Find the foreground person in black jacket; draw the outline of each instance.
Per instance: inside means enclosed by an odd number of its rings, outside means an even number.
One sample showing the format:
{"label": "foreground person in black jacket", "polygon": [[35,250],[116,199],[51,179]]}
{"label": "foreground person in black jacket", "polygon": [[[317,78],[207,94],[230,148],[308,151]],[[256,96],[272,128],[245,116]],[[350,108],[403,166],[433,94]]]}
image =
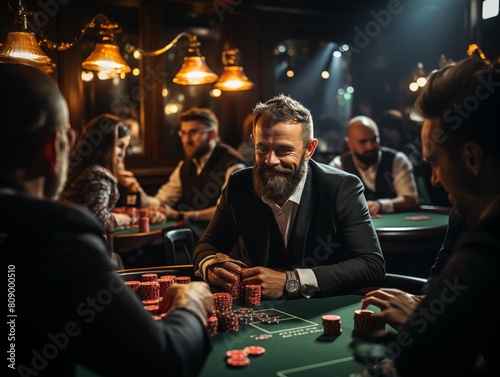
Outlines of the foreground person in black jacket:
{"label": "foreground person in black jacket", "polygon": [[67,137],[68,114],[66,102],[48,75],[34,67],[11,64],[0,64],[0,80],[9,91],[9,95],[2,101],[2,120],[4,125],[0,142],[0,251],[8,260],[8,323],[10,332],[8,336],[8,371],[18,376],[73,376],[78,364],[105,376],[197,376],[211,348],[211,342],[205,326],[207,316],[212,314],[213,296],[205,282],[195,282],[189,285],[176,284],[167,291],[167,317],[157,322],[115,271],[110,261],[110,251],[103,236],[103,229],[90,214],[82,210],[58,204],[54,201],[64,184],[67,172],[69,143]]}

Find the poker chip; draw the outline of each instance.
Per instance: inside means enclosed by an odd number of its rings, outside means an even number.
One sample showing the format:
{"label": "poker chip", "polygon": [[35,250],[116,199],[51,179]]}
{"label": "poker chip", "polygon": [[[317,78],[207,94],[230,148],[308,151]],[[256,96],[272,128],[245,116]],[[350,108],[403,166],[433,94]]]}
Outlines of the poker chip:
{"label": "poker chip", "polygon": [[141,281],[137,280],[132,280],[128,281],[125,281],[125,285],[126,285],[134,292],[138,292],[139,289],[141,284]]}
{"label": "poker chip", "polygon": [[324,335],[331,336],[338,336],[342,334],[341,321],[341,317],[337,315],[329,314],[331,315],[323,315],[322,317],[322,321],[324,333]]}
{"label": "poker chip", "polygon": [[372,314],[375,312],[367,309],[362,309],[360,310],[355,310],[354,315],[354,332],[358,335],[366,335],[375,331],[381,330],[385,329],[385,322],[380,318],[373,318]]}
{"label": "poker chip", "polygon": [[144,309],[149,312],[153,315],[159,315],[159,311],[160,309],[159,305],[147,305],[143,307],[145,308]]}
{"label": "poker chip", "polygon": [[247,352],[243,349],[235,349],[231,350],[228,350],[226,353],[226,357],[231,358],[241,358],[246,357],[248,356]]}
{"label": "poker chip", "polygon": [[191,282],[191,278],[188,276],[178,276],[175,278],[175,282],[179,284],[189,284]]}
{"label": "poker chip", "polygon": [[408,220],[412,221],[429,220],[430,218],[430,216],[426,215],[420,215],[418,216],[406,216],[405,219]]}
{"label": "poker chip", "polygon": [[159,286],[160,290],[159,294],[160,296],[164,296],[166,289],[175,283],[175,276],[169,275],[167,276],[163,276],[158,279]]}
{"label": "poker chip", "polygon": [[160,301],[159,297],[158,299],[154,299],[142,300],[142,304],[145,306],[152,305],[158,305]]}
{"label": "poker chip", "polygon": [[251,284],[252,285],[247,285],[244,287],[245,291],[245,304],[248,306],[257,306],[261,304],[261,288],[259,285],[255,285]]}
{"label": "poker chip", "polygon": [[213,294],[214,304],[214,313],[216,314],[226,312],[231,310],[232,305],[233,301],[232,297],[229,293],[225,292],[218,292]]}
{"label": "poker chip", "polygon": [[154,281],[153,280],[149,281],[141,282],[140,288],[139,290],[139,294],[142,300],[158,299],[159,298],[159,294],[160,288],[158,281]]}
{"label": "poker chip", "polygon": [[207,318],[207,329],[209,333],[210,336],[214,336],[217,334],[218,324],[218,320],[217,316],[213,315]]}
{"label": "poker chip", "polygon": [[250,359],[247,357],[237,357],[235,358],[231,357],[226,359],[226,363],[230,366],[235,367],[242,367],[246,366],[250,364]]}
{"label": "poker chip", "polygon": [[250,356],[259,356],[265,353],[265,348],[260,346],[248,346],[244,348],[244,351]]}
{"label": "poker chip", "polygon": [[239,329],[239,322],[238,318],[233,312],[229,311],[224,311],[226,312],[221,312],[217,314],[218,319],[219,323],[218,326],[218,330],[222,332],[237,332]]}
{"label": "poker chip", "polygon": [[236,274],[235,273],[236,279],[236,280],[231,286],[231,288],[225,290],[226,292],[230,294],[233,300],[233,302],[239,302],[241,298],[242,294],[242,289],[240,275]]}
{"label": "poker chip", "polygon": [[145,273],[141,275],[141,280],[142,282],[153,281],[157,281],[158,279],[158,275],[155,273]]}

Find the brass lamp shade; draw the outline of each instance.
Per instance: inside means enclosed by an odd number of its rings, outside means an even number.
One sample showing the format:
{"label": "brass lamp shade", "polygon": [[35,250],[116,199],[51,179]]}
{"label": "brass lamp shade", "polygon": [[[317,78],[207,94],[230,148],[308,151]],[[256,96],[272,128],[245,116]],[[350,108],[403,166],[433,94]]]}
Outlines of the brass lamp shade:
{"label": "brass lamp shade", "polygon": [[218,75],[213,72],[206,64],[204,56],[186,56],[181,67],[179,71],[173,79],[174,83],[182,85],[195,85],[213,83],[218,79]]}
{"label": "brass lamp shade", "polygon": [[254,84],[251,82],[245,74],[243,68],[240,66],[226,66],[219,80],[214,87],[222,91],[237,91],[248,90],[252,88]]}
{"label": "brass lamp shade", "polygon": [[48,73],[53,72],[53,64],[50,58],[42,51],[37,42],[34,34],[30,32],[9,32],[6,41],[0,48],[0,62],[9,63],[25,64],[39,67]]}
{"label": "brass lamp shade", "polygon": [[97,43],[94,50],[82,64],[82,68],[89,70],[101,72],[101,71],[119,73],[127,73],[131,71],[131,69],[120,54],[118,45],[108,43]]}

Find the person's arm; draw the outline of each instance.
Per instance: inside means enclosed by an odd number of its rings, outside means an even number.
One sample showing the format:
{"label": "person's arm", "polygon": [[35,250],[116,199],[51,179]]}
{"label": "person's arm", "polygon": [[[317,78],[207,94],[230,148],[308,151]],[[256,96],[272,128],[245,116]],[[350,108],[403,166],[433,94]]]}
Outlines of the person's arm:
{"label": "person's arm", "polygon": [[[397,211],[410,211],[418,208],[419,200],[418,191],[411,162],[405,154],[401,152],[397,152],[394,158],[392,176],[394,189],[397,196],[393,198],[385,198],[379,199],[374,203],[369,203],[370,211],[372,213],[389,213]],[[375,205],[379,205],[379,210],[374,212],[372,207]]]}
{"label": "person's arm", "polygon": [[159,188],[157,192],[154,196],[150,196],[144,193],[144,191],[141,192],[141,202],[143,207],[153,206],[157,206],[159,207],[167,205],[172,208],[178,201],[181,197],[182,193],[182,185],[180,177],[180,169],[184,161],[180,161],[178,165],[170,175],[168,181]]}

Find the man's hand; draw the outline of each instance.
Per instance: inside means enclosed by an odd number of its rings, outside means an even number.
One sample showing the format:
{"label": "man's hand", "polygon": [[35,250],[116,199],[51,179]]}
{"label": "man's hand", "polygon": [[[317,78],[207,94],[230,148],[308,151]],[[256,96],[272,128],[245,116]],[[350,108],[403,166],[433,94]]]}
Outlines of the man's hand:
{"label": "man's hand", "polygon": [[241,281],[243,286],[251,284],[256,284],[261,286],[261,293],[263,298],[268,299],[276,299],[281,298],[284,294],[284,288],[286,280],[286,273],[282,270],[273,269],[262,267],[254,267],[252,268],[248,268],[243,271],[241,275]]}
{"label": "man's hand", "polygon": [[185,308],[192,311],[206,324],[206,319],[213,314],[213,295],[210,290],[208,285],[204,282],[195,281],[188,284],[174,284],[167,289],[163,298],[160,304],[160,313],[167,312],[167,315],[176,309]]}
{"label": "man's hand", "polygon": [[374,312],[373,317],[383,318],[387,323],[399,331],[415,311],[422,300],[424,296],[412,295],[397,289],[379,289],[367,293],[362,303],[362,309],[366,309],[369,305],[373,305],[381,309],[381,312],[375,313]]}
{"label": "man's hand", "polygon": [[164,214],[165,213],[158,208],[160,207],[150,206],[141,209],[146,210],[146,215],[149,219],[151,224],[157,224],[165,222],[167,220],[167,216]]}
{"label": "man's hand", "polygon": [[242,271],[242,267],[246,267],[244,263],[240,261],[232,259],[227,255],[222,253],[217,253],[213,261],[207,266],[206,273],[205,277],[207,281],[213,284],[221,287],[225,289],[231,289],[232,284],[236,283],[237,279],[236,275],[240,275]]}
{"label": "man's hand", "polygon": [[369,201],[371,200],[367,201],[369,211],[371,216],[381,213],[381,211],[382,207],[380,202],[376,201]]}

